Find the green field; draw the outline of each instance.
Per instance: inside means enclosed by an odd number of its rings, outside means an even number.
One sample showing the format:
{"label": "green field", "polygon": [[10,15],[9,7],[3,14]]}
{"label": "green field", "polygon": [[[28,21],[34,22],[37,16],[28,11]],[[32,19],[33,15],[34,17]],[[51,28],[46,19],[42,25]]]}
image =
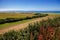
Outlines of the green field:
{"label": "green field", "polygon": [[34,20],[35,19],[30,19],[28,20],[24,20],[16,22],[7,23],[3,24],[0,24],[0,29],[12,26],[24,23]]}
{"label": "green field", "polygon": [[25,18],[27,16],[31,17],[31,16],[35,15],[32,13],[0,13],[0,19],[9,18]]}

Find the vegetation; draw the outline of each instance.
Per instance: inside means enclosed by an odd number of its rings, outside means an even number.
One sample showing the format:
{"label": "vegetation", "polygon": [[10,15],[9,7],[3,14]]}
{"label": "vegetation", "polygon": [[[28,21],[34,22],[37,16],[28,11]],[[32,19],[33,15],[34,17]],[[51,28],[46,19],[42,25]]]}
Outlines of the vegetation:
{"label": "vegetation", "polygon": [[[33,18],[37,18],[41,15],[35,15],[35,13],[15,13],[9,12],[11,13],[8,12],[4,13],[6,12],[2,12],[1,14],[0,12],[0,29],[7,27],[8,27],[22,23],[24,23],[28,21],[35,19]],[[46,13],[45,15],[47,16]],[[42,14],[42,16],[43,16],[43,15]]]}
{"label": "vegetation", "polygon": [[[2,13],[4,12],[1,13],[0,11],[0,19],[12,18],[25,18],[26,16],[31,17],[34,16],[34,13],[19,13],[17,12],[18,13],[14,12],[16,13],[10,12],[5,13],[7,12]],[[29,15],[30,15],[31,16],[29,16]]]}
{"label": "vegetation", "polygon": [[48,16],[45,14],[41,14],[39,15],[35,15],[30,17],[28,16],[21,18],[10,18],[0,19],[0,24],[8,23],[13,22],[25,20],[30,19],[41,17]]}
{"label": "vegetation", "polygon": [[42,17],[48,15],[48,14],[36,13],[34,14],[37,15],[40,17]]}
{"label": "vegetation", "polygon": [[11,31],[4,34],[1,34],[0,36],[0,40],[60,40],[60,29],[59,31],[60,27],[60,17],[54,17],[56,18],[45,20],[40,21],[42,22],[36,22],[33,24],[28,24],[30,25],[26,28],[16,32],[17,31]]}
{"label": "vegetation", "polygon": [[8,23],[0,24],[0,29],[7,28],[5,27],[10,27],[16,25],[18,25],[24,23],[35,20],[36,19],[30,19],[28,20],[24,20],[16,22],[12,22]]}

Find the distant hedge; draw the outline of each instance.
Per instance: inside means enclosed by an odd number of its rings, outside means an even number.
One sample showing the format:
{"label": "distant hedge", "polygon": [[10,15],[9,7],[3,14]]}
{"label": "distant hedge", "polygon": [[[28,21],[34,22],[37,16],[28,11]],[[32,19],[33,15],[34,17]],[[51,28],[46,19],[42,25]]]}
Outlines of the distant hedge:
{"label": "distant hedge", "polygon": [[30,17],[26,16],[28,17],[22,18],[12,18],[0,19],[0,24],[8,23],[13,22],[25,20],[30,19],[41,17],[44,17],[48,15],[49,14],[35,14],[34,16]]}

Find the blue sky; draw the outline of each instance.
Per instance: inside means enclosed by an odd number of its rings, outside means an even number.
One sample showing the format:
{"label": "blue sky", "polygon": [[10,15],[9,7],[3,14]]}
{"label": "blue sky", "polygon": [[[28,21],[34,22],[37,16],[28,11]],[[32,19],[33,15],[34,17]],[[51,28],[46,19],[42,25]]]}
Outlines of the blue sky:
{"label": "blue sky", "polygon": [[0,0],[0,11],[9,11],[16,10],[29,11],[60,11],[60,0]]}

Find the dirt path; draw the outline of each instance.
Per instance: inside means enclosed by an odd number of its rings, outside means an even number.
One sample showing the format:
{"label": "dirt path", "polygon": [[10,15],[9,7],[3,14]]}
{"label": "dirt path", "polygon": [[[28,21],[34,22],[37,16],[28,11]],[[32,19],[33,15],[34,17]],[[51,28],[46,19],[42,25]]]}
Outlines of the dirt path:
{"label": "dirt path", "polygon": [[37,21],[41,21],[42,19],[47,20],[49,18],[53,18],[49,16],[47,16],[45,17],[37,18],[36,20],[32,21],[31,21],[24,23],[14,26],[9,27],[2,29],[0,29],[0,34],[2,34],[11,30],[17,30],[22,29],[27,27],[29,23],[33,23]]}

